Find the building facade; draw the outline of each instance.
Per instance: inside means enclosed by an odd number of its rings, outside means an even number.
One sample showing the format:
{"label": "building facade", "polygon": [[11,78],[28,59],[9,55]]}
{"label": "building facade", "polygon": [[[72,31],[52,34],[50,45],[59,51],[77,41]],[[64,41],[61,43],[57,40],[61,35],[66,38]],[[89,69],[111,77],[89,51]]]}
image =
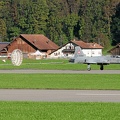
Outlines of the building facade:
{"label": "building facade", "polygon": [[74,56],[75,48],[76,46],[80,46],[82,50],[85,55],[90,57],[95,56],[102,56],[102,51],[103,47],[96,43],[86,43],[82,41],[78,41],[74,40],[72,41],[71,41],[66,44],[58,49],[52,53],[50,54],[50,58],[68,58],[66,57],[70,58]]}
{"label": "building facade", "polygon": [[107,52],[110,53],[112,55],[120,55],[120,43],[118,44],[110,50]]}
{"label": "building facade", "polygon": [[5,47],[9,55],[10,54],[11,54],[14,49],[20,49],[22,52],[25,58],[26,57],[27,57],[29,53],[34,53],[38,50],[42,53],[46,54],[46,56],[52,52],[59,48],[60,47],[43,35],[41,34],[22,34],[18,37],[17,37]]}

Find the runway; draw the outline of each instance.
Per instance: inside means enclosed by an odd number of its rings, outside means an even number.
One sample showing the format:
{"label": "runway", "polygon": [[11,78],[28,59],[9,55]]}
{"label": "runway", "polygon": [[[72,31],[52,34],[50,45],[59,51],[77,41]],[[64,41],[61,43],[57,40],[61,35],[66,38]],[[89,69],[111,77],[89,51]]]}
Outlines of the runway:
{"label": "runway", "polygon": [[[120,102],[120,91],[113,90],[48,90],[24,89],[0,89],[0,101],[30,101],[55,102]],[[116,74],[120,75],[120,70],[102,70],[104,71],[96,70],[87,71],[71,70],[32,70],[28,69],[30,70],[0,70],[0,73],[10,73],[17,74],[15,73],[26,74],[34,74],[38,73],[63,74]]]}
{"label": "runway", "polygon": [[26,69],[28,70],[0,70],[0,73],[18,73],[27,74],[27,73],[31,74],[38,73],[49,73],[53,74],[51,73],[56,74],[120,74],[120,70],[101,70],[103,71],[99,70],[93,70],[89,71],[85,70],[86,71],[76,70],[32,70],[28,69],[30,70]]}
{"label": "runway", "polygon": [[102,90],[33,90],[13,89],[0,89],[0,101],[31,101],[48,102],[120,102],[120,91],[116,91],[106,90],[108,91]]}

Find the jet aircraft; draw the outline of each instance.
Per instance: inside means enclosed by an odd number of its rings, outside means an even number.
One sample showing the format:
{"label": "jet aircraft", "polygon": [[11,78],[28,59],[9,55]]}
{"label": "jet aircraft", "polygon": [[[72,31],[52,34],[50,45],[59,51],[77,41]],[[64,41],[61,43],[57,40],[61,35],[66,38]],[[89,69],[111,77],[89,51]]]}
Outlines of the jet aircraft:
{"label": "jet aircraft", "polygon": [[74,57],[69,60],[69,62],[76,63],[80,63],[87,64],[87,70],[90,71],[91,69],[90,63],[91,64],[95,64],[100,65],[100,70],[103,70],[104,69],[104,65],[113,64],[120,64],[120,56],[109,56],[111,55],[105,56],[101,56],[87,57],[83,52],[79,46],[76,46],[75,49]]}

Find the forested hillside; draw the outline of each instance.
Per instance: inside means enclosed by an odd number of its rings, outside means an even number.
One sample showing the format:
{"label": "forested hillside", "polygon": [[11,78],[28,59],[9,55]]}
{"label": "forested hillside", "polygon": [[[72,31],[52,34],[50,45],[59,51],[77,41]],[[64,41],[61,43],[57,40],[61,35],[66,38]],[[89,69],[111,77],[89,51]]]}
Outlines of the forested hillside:
{"label": "forested hillside", "polygon": [[12,39],[20,34],[43,34],[56,43],[60,46],[73,39],[80,39],[86,42],[95,42],[99,43],[105,47],[107,48],[110,44],[115,45],[120,42],[120,0],[0,0],[0,41],[11,41]]}

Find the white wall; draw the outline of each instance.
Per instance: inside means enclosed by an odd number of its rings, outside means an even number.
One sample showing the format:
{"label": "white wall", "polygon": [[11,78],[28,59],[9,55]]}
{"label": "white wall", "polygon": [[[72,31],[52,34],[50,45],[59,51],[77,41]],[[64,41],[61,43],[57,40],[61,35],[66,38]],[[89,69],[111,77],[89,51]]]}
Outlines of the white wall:
{"label": "white wall", "polygon": [[[74,56],[74,54],[69,54],[71,53],[67,54],[63,54],[62,50],[66,49],[70,49],[71,46],[71,49],[74,49],[75,46],[71,43],[69,43],[67,44],[61,48],[54,52],[48,57],[53,58],[64,58],[69,57],[69,58]],[[91,57],[92,56],[101,56],[102,54],[102,49],[82,49],[83,53],[87,56]]]}
{"label": "white wall", "polygon": [[82,50],[85,55],[90,57],[95,56],[102,56],[102,49],[82,49]]}
{"label": "white wall", "polygon": [[60,58],[69,57],[73,57],[73,54],[69,54],[71,53],[68,54],[65,54],[61,51],[65,49],[70,49],[71,46],[71,49],[74,49],[74,45],[70,43],[69,43],[67,44],[61,48],[54,52],[50,55],[50,58]]}

